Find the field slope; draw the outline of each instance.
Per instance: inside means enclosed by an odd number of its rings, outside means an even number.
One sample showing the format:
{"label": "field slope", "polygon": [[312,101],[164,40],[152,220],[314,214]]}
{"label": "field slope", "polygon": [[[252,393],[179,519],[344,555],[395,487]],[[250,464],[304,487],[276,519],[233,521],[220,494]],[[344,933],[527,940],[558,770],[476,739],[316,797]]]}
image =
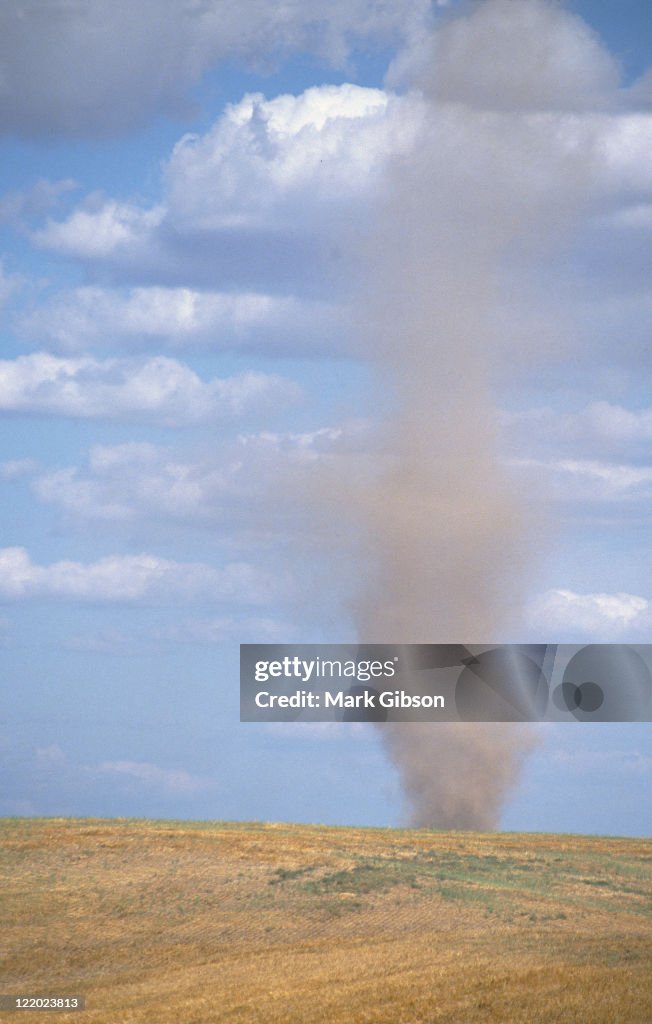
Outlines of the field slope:
{"label": "field slope", "polygon": [[2,859],[2,993],[81,994],[87,998],[84,1013],[7,1013],[6,1020],[74,1022],[78,1024],[197,1024],[216,1021],[274,1024],[451,1024],[553,1022],[573,1024],[652,1024],[652,843],[643,840],[546,835],[487,834],[207,822],[68,819],[0,819]]}

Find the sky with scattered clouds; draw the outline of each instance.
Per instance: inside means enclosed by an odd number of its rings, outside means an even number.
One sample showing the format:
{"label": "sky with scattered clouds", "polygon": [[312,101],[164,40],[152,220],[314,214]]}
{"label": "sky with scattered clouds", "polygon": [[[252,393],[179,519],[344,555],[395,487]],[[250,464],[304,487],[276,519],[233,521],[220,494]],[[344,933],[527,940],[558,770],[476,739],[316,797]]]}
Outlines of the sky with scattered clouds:
{"label": "sky with scattered clouds", "polygon": [[[272,4],[260,0],[13,2],[0,10],[0,417],[0,652],[3,663],[0,814],[73,814],[276,819],[398,825],[403,815],[399,783],[372,727],[239,724],[238,643],[354,641],[352,609],[366,567],[345,513],[335,517],[326,497],[335,480],[368,474],[382,408],[367,317],[377,257],[388,281],[382,235],[394,182],[428,151],[438,219],[431,240],[434,266],[487,259],[500,237],[487,385],[494,417],[496,457],[522,497],[528,521],[529,555],[523,608],[500,639],[644,643],[651,639],[652,394],[650,388],[652,193],[652,27],[646,0],[479,0],[349,0]],[[652,725],[545,726],[502,815],[505,828],[644,834],[652,817]]]}

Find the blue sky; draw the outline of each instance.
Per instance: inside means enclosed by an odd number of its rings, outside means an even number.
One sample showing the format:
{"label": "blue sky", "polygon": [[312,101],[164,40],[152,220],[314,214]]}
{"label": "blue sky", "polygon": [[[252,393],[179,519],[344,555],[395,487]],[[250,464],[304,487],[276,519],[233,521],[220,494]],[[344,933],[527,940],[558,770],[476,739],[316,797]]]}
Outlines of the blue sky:
{"label": "blue sky", "polygon": [[[488,237],[497,281],[491,340],[479,347],[482,398],[496,430],[492,456],[519,500],[528,547],[516,604],[495,639],[646,643],[652,622],[650,517],[652,414],[649,389],[650,243],[652,232],[652,27],[644,0],[579,2],[562,7],[537,0],[488,0],[480,4],[362,1],[278,7],[253,0],[233,8],[214,0],[190,16],[181,0],[146,0],[136,5],[89,0],[77,6],[8,4],[0,14],[2,159],[0,163],[0,416],[0,654],[3,662],[0,813],[202,817],[398,825],[405,815],[399,778],[372,726],[259,726],[238,723],[239,642],[348,642],[357,638],[356,601],[371,572],[339,491],[342,480],[366,480],[392,399],[391,366],[402,363],[401,346],[379,358],[369,324],[383,304],[374,276],[400,291],[405,272],[391,250],[409,246],[390,212],[404,210],[404,180],[418,181],[428,237],[424,258],[466,266],[471,297]],[[646,834],[651,820],[652,725],[545,726],[505,804],[501,824],[510,829]],[[510,588],[508,556],[501,586]]]}

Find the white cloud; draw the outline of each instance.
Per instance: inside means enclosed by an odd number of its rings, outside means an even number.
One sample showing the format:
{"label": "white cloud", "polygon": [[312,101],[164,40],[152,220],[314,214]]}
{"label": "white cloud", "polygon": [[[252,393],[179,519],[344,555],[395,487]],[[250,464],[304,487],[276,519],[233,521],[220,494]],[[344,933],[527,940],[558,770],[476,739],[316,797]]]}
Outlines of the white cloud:
{"label": "white cloud", "polygon": [[624,442],[643,442],[652,440],[652,408],[632,409],[606,401],[594,401],[572,413],[547,406],[513,412],[508,411],[501,413],[501,419],[507,431],[519,433],[539,446],[572,447],[577,455],[593,454]]}
{"label": "white cloud", "polygon": [[9,273],[5,270],[4,261],[0,258],[0,309],[6,305],[11,296],[19,290],[24,283],[24,279],[21,275],[14,273]]}
{"label": "white cloud", "polygon": [[23,546],[0,549],[0,594],[5,600],[56,599],[86,602],[115,602],[124,603],[205,600],[258,604],[268,602],[277,589],[274,580],[245,563],[236,563],[217,569],[203,563],[182,563],[147,554],[107,556],[91,563],[63,561],[43,566],[34,563]]}
{"label": "white cloud", "polygon": [[22,317],[18,325],[21,334],[62,351],[75,352],[108,345],[131,350],[163,346],[169,348],[203,347],[219,351],[229,348],[279,352],[306,351],[328,347],[332,353],[342,343],[337,340],[347,333],[348,324],[345,311],[323,302],[252,292],[207,292],[189,288],[141,287],[122,291],[94,286],[88,286],[62,292]]}
{"label": "white cloud", "polygon": [[31,476],[38,470],[38,464],[35,460],[26,458],[27,459],[18,459],[8,460],[0,463],[0,478],[6,480],[16,480],[25,477]]}
{"label": "white cloud", "polygon": [[[91,265],[100,264],[105,280],[142,286],[125,291],[89,286],[65,292],[23,318],[18,327],[31,338],[40,337],[62,350],[77,351],[91,345],[206,345],[288,352],[346,348],[352,334],[345,312],[337,308],[353,274],[360,272],[359,233],[381,196],[388,159],[427,144],[432,151],[432,177],[441,196],[441,223],[434,226],[442,252],[453,246],[452,232],[466,229],[474,246],[500,231],[537,239],[539,230],[527,231],[527,220],[546,207],[547,221],[564,234],[571,223],[586,244],[585,260],[597,252],[590,222],[638,207],[652,191],[652,116],[615,109],[606,114],[587,109],[589,92],[604,85],[595,41],[571,18],[546,8],[544,22],[559,17],[564,25],[558,51],[582,86],[564,93],[566,108],[541,111],[529,109],[527,96],[515,108],[488,112],[437,101],[430,107],[416,91],[402,96],[351,85],[315,87],[298,96],[281,96],[268,100],[258,93],[229,106],[205,134],[183,136],[165,164],[161,201],[150,208],[92,195],[65,220],[51,220],[31,236],[36,245]],[[563,287],[569,306],[563,356],[566,363],[568,341],[594,363],[624,359],[631,348],[640,358],[640,307],[620,315],[619,333],[633,333],[613,352],[613,326],[601,323],[592,298],[586,309],[565,276]],[[527,343],[521,333],[506,343],[510,354],[524,348],[524,366],[547,344]],[[463,214],[456,204],[461,154],[470,183]],[[465,65],[464,78],[485,95],[476,61],[472,76]],[[468,20],[476,32],[485,10],[504,6],[499,0]],[[514,282],[507,285],[509,314],[514,322]],[[573,32],[582,57],[573,71]],[[486,183],[492,182],[493,203],[483,199]],[[605,270],[605,278],[623,273],[620,267]],[[622,232],[616,221],[600,230]],[[533,289],[526,287],[525,296],[531,311]],[[605,279],[601,290],[607,295],[614,283]],[[448,209],[455,211],[453,225],[445,222]],[[473,36],[473,52],[485,50]],[[527,6],[541,17],[541,4]],[[632,251],[627,263],[641,259]]]}
{"label": "white cloud", "polygon": [[535,598],[531,604],[528,617],[531,625],[543,633],[552,634],[561,632],[568,636],[574,633],[604,641],[628,635],[648,634],[652,623],[652,603],[646,598],[626,593],[595,593],[581,594],[567,589],[553,589]]}
{"label": "white cloud", "polygon": [[336,453],[363,449],[368,438],[368,424],[361,420],[355,420],[338,427],[322,427],[312,431],[302,432],[277,432],[265,431],[255,434],[241,435],[238,440],[240,444],[245,450],[262,455],[268,453],[270,457],[279,456],[286,456],[298,462],[317,461],[325,455]]}
{"label": "white cloud", "polygon": [[301,226],[316,222],[325,227],[345,202],[367,201],[389,154],[412,144],[415,138],[420,108],[416,99],[391,97],[381,90],[348,85],[312,87],[299,95],[282,95],[268,101],[262,94],[251,94],[229,107],[204,136],[186,135],[175,145],[164,174],[170,222],[184,231],[254,227],[262,225],[285,229],[288,217],[301,210]]}
{"label": "white cloud", "polygon": [[[3,814],[32,815],[72,814],[76,797],[85,793],[86,801],[93,790],[100,801],[110,792],[112,798],[139,795],[146,799],[157,798],[190,798],[197,794],[219,788],[219,781],[213,777],[199,774],[178,766],[164,765],[150,761],[117,757],[107,758],[95,763],[84,763],[55,743],[28,746],[3,741],[5,760],[8,769],[7,782],[14,791],[13,797],[0,803]],[[25,798],[27,788],[39,794],[35,804]]]}
{"label": "white cloud", "polygon": [[558,472],[583,479],[596,486],[602,496],[612,497],[621,497],[623,493],[639,487],[652,481],[652,467],[608,463],[592,460],[579,460],[565,459],[552,464],[550,468]]}
{"label": "white cloud", "polygon": [[652,439],[652,411],[648,408],[630,408],[613,402],[596,401],[570,412],[548,406],[501,413],[501,449],[511,472],[533,502],[568,521],[627,529],[634,523],[643,524],[649,520],[649,503],[652,496],[652,467],[650,463],[650,443]]}
{"label": "white cloud", "polygon": [[[142,286],[125,295],[107,288],[76,289],[22,320],[22,328],[33,337],[39,333],[61,349],[79,350],[85,330],[94,345],[108,339],[113,327],[117,343],[214,344],[232,347],[270,342],[274,352],[341,345],[341,315],[326,304],[299,304],[288,295],[320,296],[336,306],[361,264],[360,233],[380,201],[389,159],[425,146],[432,155],[432,180],[441,197],[439,223],[431,226],[441,252],[452,251],[454,230],[466,229],[474,246],[494,237],[497,223],[512,238],[520,233],[534,247],[541,231],[526,226],[545,207],[548,223],[564,234],[572,226],[594,254],[589,221],[642,205],[652,192],[652,115],[625,111],[612,79],[612,62],[579,20],[537,0],[514,7],[508,0],[493,0],[441,30],[444,62],[439,61],[430,104],[416,91],[402,95],[350,85],[313,87],[297,97],[250,95],[231,105],[203,135],[183,135],[166,161],[160,202],[149,208],[93,195],[63,220],[52,220],[31,235],[36,245],[101,269],[104,281]],[[484,43],[483,24],[491,18],[493,36],[510,51],[501,63]],[[529,63],[540,45],[542,73],[537,77],[512,57],[522,52]],[[593,322],[574,330],[573,346],[595,334]],[[536,350],[518,334],[509,349]],[[515,86],[514,74],[533,86],[532,96]],[[468,177],[463,212],[454,198]],[[456,74],[474,95],[457,96]],[[614,359],[611,333],[600,356]],[[565,293],[570,305],[577,301],[572,288]],[[484,199],[488,182],[492,189],[492,204]],[[596,343],[583,342],[593,358]],[[607,113],[594,111],[601,104],[612,107]],[[461,46],[460,67],[452,57]],[[486,101],[496,109],[476,109]]]}
{"label": "white cloud", "polygon": [[171,448],[136,442],[91,447],[87,465],[49,471],[35,477],[32,486],[38,498],[77,518],[122,521],[139,520],[149,524],[162,520],[220,526],[221,537],[233,530],[251,533],[250,540],[276,535],[276,516],[286,529],[299,528],[298,518],[305,514],[304,475],[330,458],[340,455],[355,457],[365,442],[364,426],[355,422],[338,427],[321,428],[313,432],[244,434],[233,441],[226,441],[202,455],[185,456]]}
{"label": "white cloud", "polygon": [[215,787],[215,780],[205,777],[198,776],[181,769],[164,768],[154,763],[128,760],[103,761],[85,770],[95,774],[108,776],[117,779],[132,780],[145,787],[158,790],[170,795],[180,796],[193,794],[206,789]]}
{"label": "white cloud", "polygon": [[36,479],[34,485],[35,494],[43,501],[57,505],[64,511],[77,517],[102,520],[157,519],[162,517],[183,522],[224,520],[225,507],[240,504],[251,492],[251,478],[243,469],[242,461],[237,452],[220,451],[192,462],[171,450],[144,443],[129,442],[121,445],[95,447],[91,449],[88,467],[71,467],[46,473]]}
{"label": "white cloud", "polygon": [[23,189],[9,191],[0,196],[0,222],[4,221],[20,227],[25,220],[29,220],[34,217],[41,217],[48,213],[57,206],[62,196],[78,187],[76,181],[70,178],[53,181],[45,178],[40,178],[29,187]]}
{"label": "white cloud", "polygon": [[601,171],[604,185],[614,190],[633,193],[635,206],[640,205],[640,192],[649,193],[652,188],[652,154],[650,144],[652,140],[652,115],[648,113],[623,113],[616,117],[602,116],[594,120],[595,143],[597,151],[598,165]]}
{"label": "white cloud", "polygon": [[619,70],[616,62],[603,48],[592,30],[579,18],[544,0],[514,3],[510,0],[487,0],[471,9],[473,14],[450,20],[434,38],[434,50],[425,73],[437,97],[446,102],[461,103],[482,109],[556,111],[593,109],[611,101],[619,80]]}
{"label": "white cloud", "polygon": [[103,198],[97,194],[85,198],[84,204],[73,212],[67,220],[59,222],[49,219],[45,227],[33,232],[32,241],[38,246],[55,251],[64,256],[100,259],[110,256],[117,258],[140,244],[160,225],[166,211],[161,205],[144,210],[131,204]]}
{"label": "white cloud", "polygon": [[333,0],[326,6],[319,0],[285,4],[254,0],[233,4],[225,0],[209,0],[197,5],[179,0],[115,0],[82,0],[73,4],[57,0],[46,4],[17,2],[0,5],[0,59],[3,69],[3,88],[0,97],[0,129],[16,134],[52,136],[101,135],[114,133],[137,124],[155,111],[188,112],[188,91],[208,69],[227,59],[252,63],[263,69],[294,50],[308,52],[341,67],[359,38],[365,45],[394,43],[412,35],[430,20],[430,4],[424,0],[380,0],[371,5],[365,0]]}
{"label": "white cloud", "polygon": [[[556,459],[544,460],[533,458],[510,459],[509,465],[532,480],[538,494],[542,494],[542,483],[545,479],[547,495],[565,503],[638,503],[648,499],[652,488],[652,467],[648,466],[586,459]],[[620,508],[624,513],[625,507],[621,504]]]}
{"label": "white cloud", "polygon": [[[378,193],[388,155],[406,151],[416,141],[423,116],[423,104],[419,96],[392,97],[380,90],[349,85],[312,87],[299,96],[284,95],[268,101],[261,94],[249,95],[229,107],[203,136],[186,135],[177,143],[165,167],[162,202],[148,209],[94,195],[62,221],[50,220],[30,237],[36,246],[91,264],[98,263],[119,282],[152,283],[224,291],[322,294],[351,273],[350,251]],[[210,298],[203,303],[210,315]]]}
{"label": "white cloud", "polygon": [[214,379],[204,382],[187,365],[161,355],[147,360],[121,359],[63,358],[40,352],[0,362],[0,410],[88,418],[140,418],[172,425],[183,425],[225,419],[267,407],[272,403],[288,403],[298,396],[298,388],[281,377],[251,372],[225,379]]}
{"label": "white cloud", "polygon": [[586,427],[587,432],[592,431],[600,438],[619,441],[626,440],[652,440],[652,408],[632,410],[606,402],[596,402],[591,404],[577,417],[581,425]]}

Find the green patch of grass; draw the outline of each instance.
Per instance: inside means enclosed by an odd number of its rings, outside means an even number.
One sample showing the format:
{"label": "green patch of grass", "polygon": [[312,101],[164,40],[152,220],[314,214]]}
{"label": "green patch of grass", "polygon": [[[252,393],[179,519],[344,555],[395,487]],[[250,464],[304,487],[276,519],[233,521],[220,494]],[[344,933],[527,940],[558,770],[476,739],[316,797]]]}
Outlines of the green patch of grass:
{"label": "green patch of grass", "polygon": [[410,859],[374,857],[376,858],[362,858],[350,868],[328,873],[305,883],[304,888],[307,892],[315,894],[342,893],[368,894],[382,891],[397,885],[406,885],[412,888],[418,888],[419,879],[423,874],[415,860]]}
{"label": "green patch of grass", "polygon": [[270,879],[268,884],[273,885],[288,881],[291,881],[311,873],[315,870],[313,867],[309,866],[296,869],[291,869],[279,868],[274,872],[274,876]]}

